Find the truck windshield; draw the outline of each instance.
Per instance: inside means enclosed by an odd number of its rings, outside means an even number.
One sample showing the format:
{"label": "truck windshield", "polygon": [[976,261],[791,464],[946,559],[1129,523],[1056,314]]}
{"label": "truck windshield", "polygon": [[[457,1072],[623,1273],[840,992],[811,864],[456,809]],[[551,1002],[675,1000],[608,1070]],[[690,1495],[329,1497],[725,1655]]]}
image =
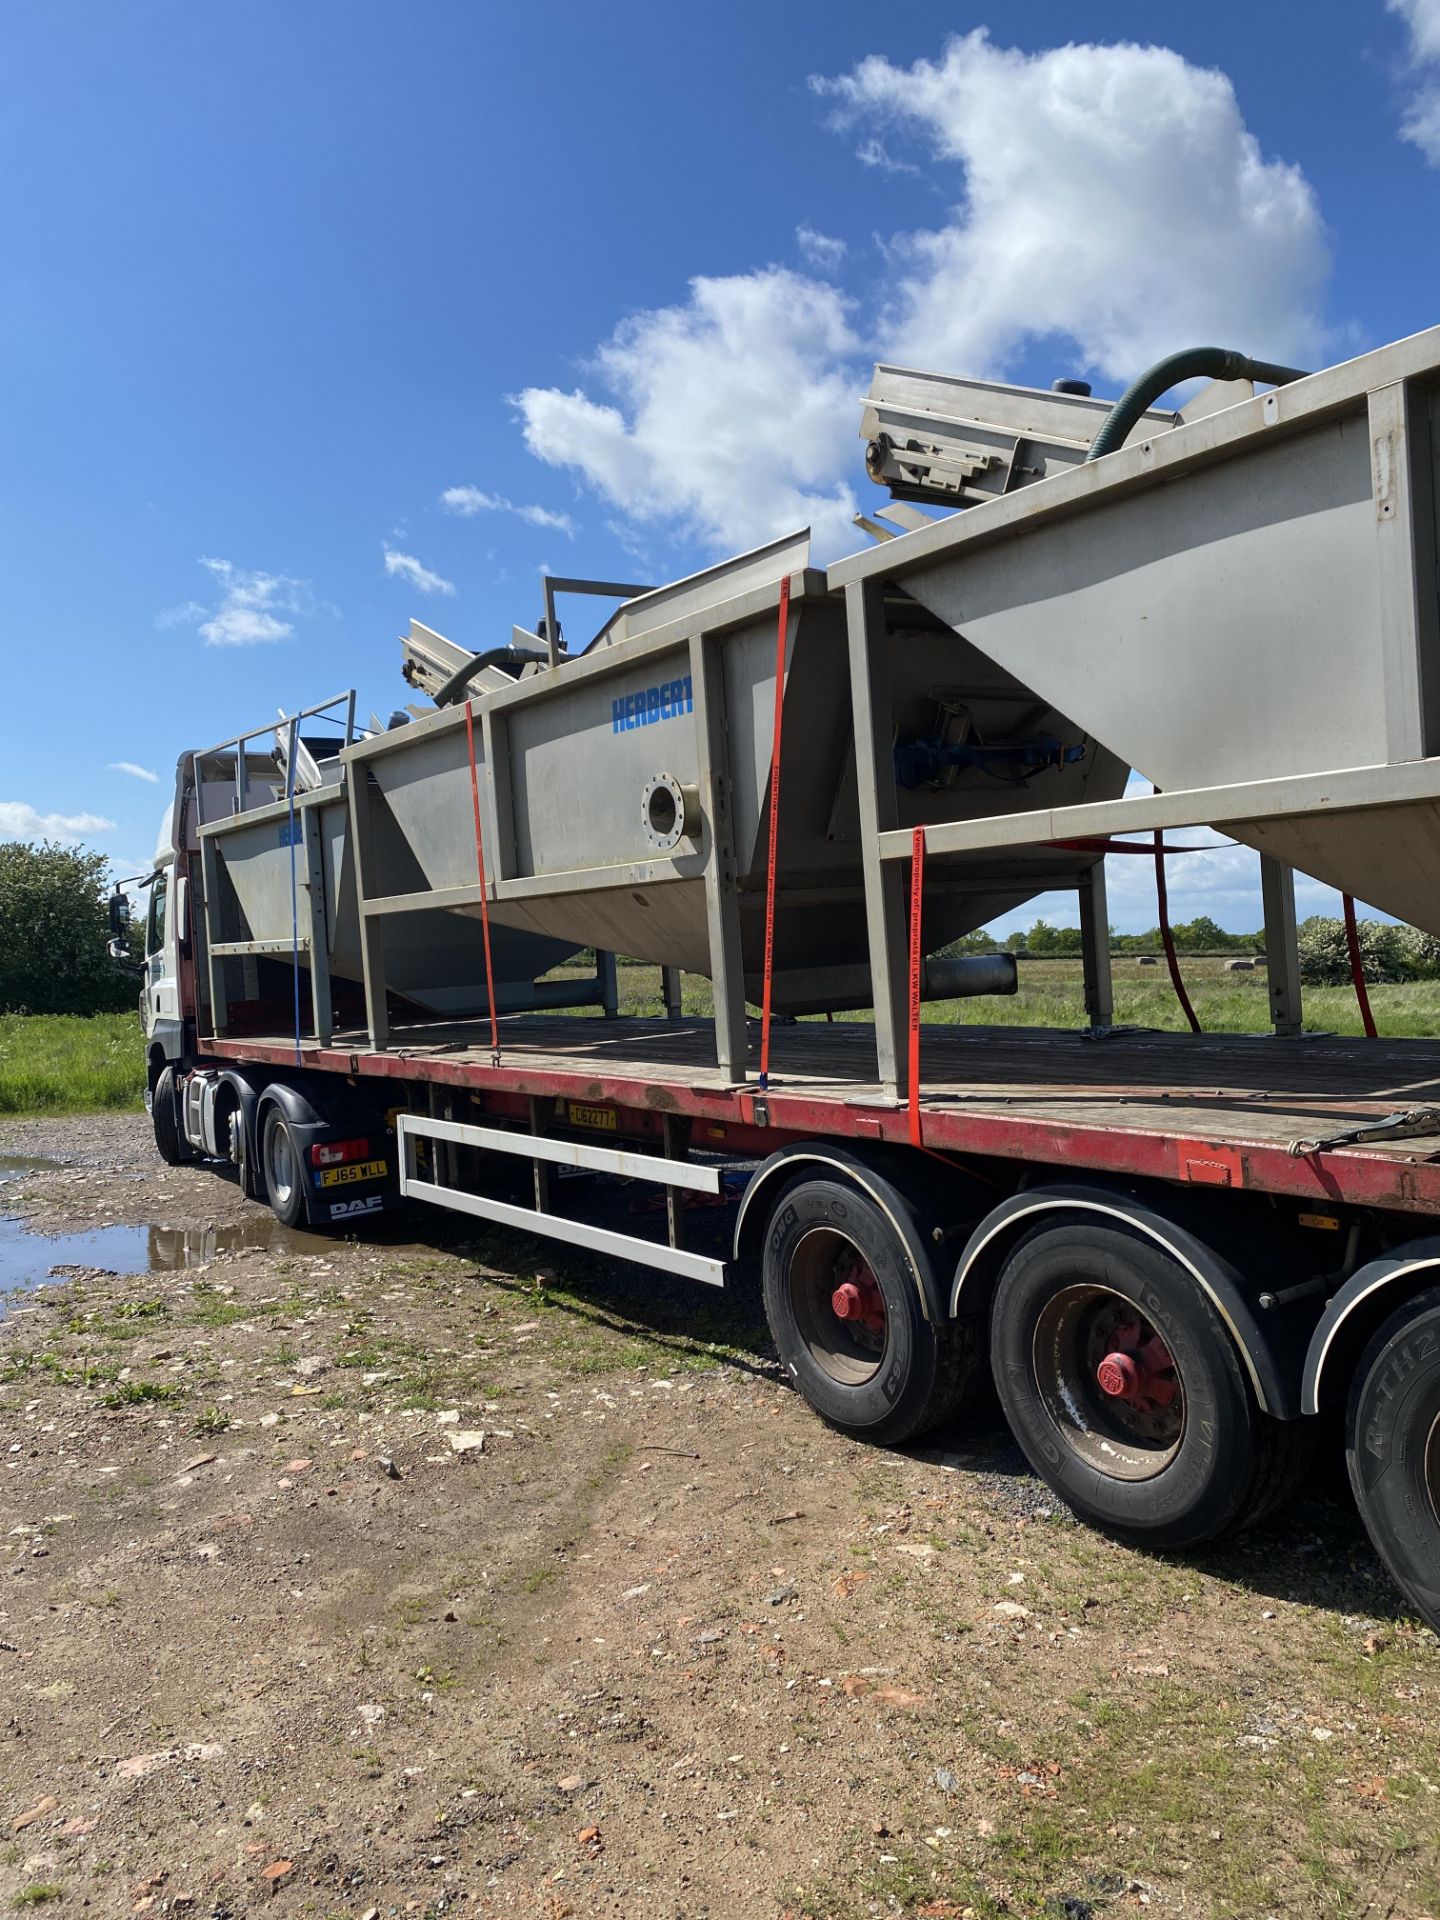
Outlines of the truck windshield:
{"label": "truck windshield", "polygon": [[151,891],[147,921],[145,951],[148,958],[162,949],[165,943],[168,887],[168,874],[162,873],[155,878]]}

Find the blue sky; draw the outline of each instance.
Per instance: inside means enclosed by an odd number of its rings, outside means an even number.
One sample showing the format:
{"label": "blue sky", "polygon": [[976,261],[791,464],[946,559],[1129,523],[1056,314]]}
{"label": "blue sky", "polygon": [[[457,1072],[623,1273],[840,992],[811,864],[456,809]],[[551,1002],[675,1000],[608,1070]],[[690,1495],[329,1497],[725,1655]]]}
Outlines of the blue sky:
{"label": "blue sky", "polygon": [[[0,564],[8,696],[0,720],[0,834],[72,836],[136,864],[148,854],[177,752],[353,684],[382,716],[403,697],[395,640],[412,613],[477,647],[537,618],[539,569],[661,580],[811,518],[827,558],[849,545],[848,513],[882,499],[863,479],[856,401],[878,356],[1040,383],[1078,371],[1112,393],[1156,351],[1210,337],[1270,357],[1330,361],[1435,323],[1440,149],[1440,0],[1361,4],[1282,8],[1033,5],[882,10],[850,4],[518,8],[411,0],[198,8],[157,0],[46,8],[0,0],[0,343],[6,374],[0,457]],[[1257,923],[1251,856],[1221,856],[1176,872],[1174,909]],[[1140,872],[1112,879],[1117,922],[1149,925],[1154,899]]]}

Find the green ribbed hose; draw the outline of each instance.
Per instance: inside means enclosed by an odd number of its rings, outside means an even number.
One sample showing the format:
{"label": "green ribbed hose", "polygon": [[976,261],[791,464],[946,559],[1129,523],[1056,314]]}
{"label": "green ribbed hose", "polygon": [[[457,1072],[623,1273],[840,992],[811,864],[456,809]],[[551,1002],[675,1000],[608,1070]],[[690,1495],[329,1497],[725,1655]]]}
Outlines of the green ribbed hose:
{"label": "green ribbed hose", "polygon": [[1088,463],[1120,448],[1142,415],[1163,394],[1181,381],[1201,377],[1219,380],[1251,380],[1277,386],[1305,377],[1305,371],[1251,359],[1237,351],[1208,347],[1195,347],[1172,354],[1153,365],[1126,390],[1105,418],[1085,458]]}

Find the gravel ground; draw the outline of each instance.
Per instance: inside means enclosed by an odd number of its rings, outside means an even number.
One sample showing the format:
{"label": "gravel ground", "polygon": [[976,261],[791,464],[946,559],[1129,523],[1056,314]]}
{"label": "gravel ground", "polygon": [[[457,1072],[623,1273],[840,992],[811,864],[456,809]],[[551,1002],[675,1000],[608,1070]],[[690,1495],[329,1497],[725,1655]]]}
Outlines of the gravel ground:
{"label": "gravel ground", "polygon": [[779,1916],[1164,1914],[1417,1916],[1440,1911],[1437,1641],[1404,1615],[1333,1482],[1314,1487],[1266,1536],[1191,1560],[1153,1560],[1078,1527],[1024,1467],[987,1406],[920,1451],[866,1449],[826,1429],[784,1384],[747,1307],[583,1256],[565,1260],[515,1235],[472,1236],[433,1216],[372,1241],[289,1236],[262,1245],[269,1218],[214,1169],[159,1166],[142,1116],[0,1127],[0,1156],[57,1163],[6,1183],[4,1203],[47,1232],[144,1225],[195,1249],[193,1262],[131,1275],[81,1269],[17,1298],[0,1326],[0,1897],[110,1914],[274,1915]]}

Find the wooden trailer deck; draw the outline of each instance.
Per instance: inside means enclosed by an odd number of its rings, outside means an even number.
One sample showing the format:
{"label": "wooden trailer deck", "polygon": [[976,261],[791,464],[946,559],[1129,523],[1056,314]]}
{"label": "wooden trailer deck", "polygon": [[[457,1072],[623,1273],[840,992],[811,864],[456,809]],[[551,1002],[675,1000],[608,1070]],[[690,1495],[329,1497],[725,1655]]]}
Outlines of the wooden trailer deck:
{"label": "wooden trailer deck", "polygon": [[[927,1026],[922,1029],[920,1117],[923,1145],[934,1150],[1022,1159],[1078,1174],[1088,1170],[1290,1195],[1315,1204],[1350,1202],[1440,1215],[1440,1043],[1117,1032],[1097,1040],[1068,1030]],[[394,1029],[388,1049],[375,1052],[364,1033],[340,1034],[328,1048],[280,1035],[211,1041],[212,1057],[464,1088],[479,1095],[543,1097],[692,1118],[698,1143],[761,1152],[805,1136],[907,1143],[912,1137],[908,1109],[883,1099],[875,1070],[874,1031],[868,1024],[805,1022],[773,1029],[770,1091],[726,1084],[714,1063],[714,1030],[708,1021],[546,1015],[502,1020],[500,1065],[492,1064],[487,1022]],[[1406,1127],[1347,1144],[1323,1145],[1330,1136],[1413,1113],[1431,1108]]]}

